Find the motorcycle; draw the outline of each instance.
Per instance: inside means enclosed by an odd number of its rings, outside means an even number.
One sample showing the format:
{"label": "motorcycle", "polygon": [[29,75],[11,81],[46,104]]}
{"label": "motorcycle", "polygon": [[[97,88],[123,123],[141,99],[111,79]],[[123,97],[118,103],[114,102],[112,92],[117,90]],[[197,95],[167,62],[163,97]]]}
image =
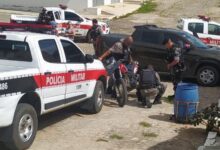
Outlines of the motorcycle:
{"label": "motorcycle", "polygon": [[117,61],[112,57],[104,62],[104,66],[105,66],[107,71],[110,76],[108,82],[108,90],[110,90],[113,97],[115,97],[117,101],[119,106],[122,107],[127,103],[128,97],[127,89],[125,81],[122,74],[122,67],[120,67],[123,63],[122,64],[123,60],[119,60]]}
{"label": "motorcycle", "polygon": [[121,65],[119,66],[122,73],[123,79],[125,80],[126,86],[128,91],[130,91],[136,88],[138,83],[139,78],[138,71],[139,65],[138,67],[139,63],[136,61],[132,62],[134,63],[128,64],[126,65],[122,63],[123,64],[119,64]]}

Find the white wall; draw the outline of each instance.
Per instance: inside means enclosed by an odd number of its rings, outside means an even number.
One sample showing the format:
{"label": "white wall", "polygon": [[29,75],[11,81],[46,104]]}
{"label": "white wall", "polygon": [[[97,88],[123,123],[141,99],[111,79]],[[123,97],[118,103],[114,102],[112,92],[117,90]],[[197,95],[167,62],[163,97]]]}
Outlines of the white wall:
{"label": "white wall", "polygon": [[43,7],[56,7],[60,4],[64,4],[68,6],[68,7],[77,11],[81,11],[86,8],[91,7],[92,7],[92,0],[0,0],[0,8],[11,8],[17,10],[25,10],[38,11]]}
{"label": "white wall", "polygon": [[68,4],[67,4],[69,8],[73,9],[78,12],[82,12],[83,10],[89,7],[92,7],[93,6],[92,1],[93,0],[69,0]]}
{"label": "white wall", "polygon": [[[94,6],[93,3],[99,5],[107,5],[111,4],[111,3],[116,0],[0,0],[0,8],[11,9],[20,10],[39,11],[40,11],[42,7],[56,7],[60,4],[64,4],[68,6],[68,7],[77,11],[80,12],[84,11],[85,8],[93,7]],[[119,2],[124,0],[118,0]]]}

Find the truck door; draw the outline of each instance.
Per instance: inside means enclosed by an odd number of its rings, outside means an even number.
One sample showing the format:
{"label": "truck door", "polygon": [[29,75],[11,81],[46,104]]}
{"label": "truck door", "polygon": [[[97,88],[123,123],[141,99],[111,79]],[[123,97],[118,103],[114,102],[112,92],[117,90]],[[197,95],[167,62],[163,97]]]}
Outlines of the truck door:
{"label": "truck door", "polygon": [[207,31],[207,23],[205,23],[199,22],[201,23],[195,22],[192,22],[188,23],[188,29],[189,33],[194,34],[192,33],[197,33],[198,37],[203,41],[206,43],[207,33],[206,35]]}
{"label": "truck door", "polygon": [[53,109],[54,108],[64,105],[65,101],[65,95],[66,83],[65,85],[66,79],[66,68],[65,64],[62,63],[62,58],[55,39],[43,39],[38,41],[39,47],[41,52],[41,56],[42,56],[40,60],[41,68],[40,66],[41,76],[42,94],[45,110]]}
{"label": "truck door", "polygon": [[64,11],[65,13],[65,20],[70,21],[73,23],[75,31],[75,35],[78,36],[86,36],[88,30],[87,28],[88,26],[82,24],[82,23],[84,20],[84,19],[80,17],[80,16],[73,12],[68,11]]}
{"label": "truck door", "polygon": [[208,23],[208,33],[207,35],[208,41],[210,45],[215,45],[220,46],[220,25],[219,25],[212,23]]}
{"label": "truck door", "polygon": [[66,59],[67,77],[66,99],[66,103],[68,103],[78,100],[86,98],[89,85],[89,83],[86,79],[86,65],[84,62],[85,57],[84,55],[78,47],[72,42],[67,40],[61,39],[61,43],[63,48]]}

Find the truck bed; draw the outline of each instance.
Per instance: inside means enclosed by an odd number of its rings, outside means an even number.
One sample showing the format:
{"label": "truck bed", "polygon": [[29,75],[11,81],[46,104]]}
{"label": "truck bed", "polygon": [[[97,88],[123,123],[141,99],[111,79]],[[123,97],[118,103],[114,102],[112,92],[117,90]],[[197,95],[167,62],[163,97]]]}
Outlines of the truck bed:
{"label": "truck bed", "polygon": [[37,22],[38,18],[38,16],[34,16],[24,15],[11,15],[11,18],[9,18],[13,21],[15,21],[19,22],[20,20],[20,22],[24,21],[29,22],[34,22],[32,23]]}

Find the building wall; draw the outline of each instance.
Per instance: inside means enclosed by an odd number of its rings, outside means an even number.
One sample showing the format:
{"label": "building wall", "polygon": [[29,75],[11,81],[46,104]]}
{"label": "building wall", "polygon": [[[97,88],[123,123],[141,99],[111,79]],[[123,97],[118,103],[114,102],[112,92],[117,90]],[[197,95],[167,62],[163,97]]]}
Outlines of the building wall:
{"label": "building wall", "polygon": [[108,5],[114,3],[119,3],[124,1],[122,0],[93,0],[93,4],[94,8],[96,6],[104,5]]}
{"label": "building wall", "polygon": [[85,8],[93,7],[103,5],[107,5],[112,3],[113,2],[119,2],[123,0],[0,0],[0,8],[10,9],[19,10],[24,10],[37,11],[41,10],[42,7],[56,7],[60,4],[64,4],[68,6],[70,8],[75,10],[79,12],[84,11]]}

